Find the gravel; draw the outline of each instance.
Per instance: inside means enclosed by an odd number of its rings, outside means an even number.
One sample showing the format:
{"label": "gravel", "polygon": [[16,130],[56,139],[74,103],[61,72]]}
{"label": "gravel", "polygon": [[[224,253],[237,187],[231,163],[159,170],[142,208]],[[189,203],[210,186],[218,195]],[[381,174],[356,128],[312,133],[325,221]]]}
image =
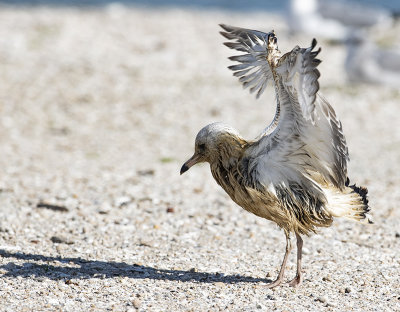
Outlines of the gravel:
{"label": "gravel", "polygon": [[[263,286],[277,275],[284,251],[284,235],[274,224],[245,212],[235,205],[213,181],[207,165],[197,166],[180,178],[179,167],[192,154],[195,134],[203,125],[219,120],[231,124],[247,138],[255,137],[270,121],[274,113],[274,97],[271,89],[258,101],[244,91],[226,68],[230,52],[222,43],[217,24],[221,22],[265,30],[274,28],[284,52],[297,44],[308,45],[312,37],[290,36],[282,17],[264,13],[237,13],[217,11],[150,10],[111,5],[103,8],[90,9],[33,7],[25,8],[0,7],[0,307],[1,311],[93,311],[106,310],[129,311],[300,311],[400,311],[400,208],[400,104],[400,91],[382,86],[347,85],[343,68],[345,52],[342,46],[322,41],[321,88],[342,120],[351,156],[349,174],[352,181],[368,186],[375,225],[366,226],[339,219],[331,227],[305,239],[304,285],[296,290],[285,285],[271,290]],[[382,41],[398,40],[399,24],[388,32],[376,31],[370,35]],[[287,278],[295,274],[294,252],[288,263]]]}

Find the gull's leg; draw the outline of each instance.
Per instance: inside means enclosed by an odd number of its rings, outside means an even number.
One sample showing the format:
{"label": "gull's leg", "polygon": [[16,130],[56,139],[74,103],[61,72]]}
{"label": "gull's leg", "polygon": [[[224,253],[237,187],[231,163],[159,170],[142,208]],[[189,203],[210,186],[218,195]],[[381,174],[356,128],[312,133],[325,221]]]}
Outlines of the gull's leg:
{"label": "gull's leg", "polygon": [[283,280],[285,270],[288,257],[292,248],[290,237],[288,232],[286,231],[285,230],[286,242],[286,249],[284,257],[282,263],[280,271],[276,280],[266,286],[269,288],[272,288],[277,286],[281,284]]}
{"label": "gull's leg", "polygon": [[303,278],[301,270],[302,250],[303,245],[303,241],[300,235],[296,233],[297,245],[297,267],[296,276],[293,280],[289,282],[289,285],[295,287],[299,286],[302,282]]}

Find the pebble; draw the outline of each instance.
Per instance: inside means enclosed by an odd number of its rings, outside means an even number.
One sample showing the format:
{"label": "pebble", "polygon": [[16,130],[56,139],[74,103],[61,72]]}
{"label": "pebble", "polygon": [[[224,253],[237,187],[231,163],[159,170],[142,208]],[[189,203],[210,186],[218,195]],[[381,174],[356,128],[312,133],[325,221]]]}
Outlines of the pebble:
{"label": "pebble", "polygon": [[303,248],[302,250],[304,255],[310,255],[311,253],[311,252],[308,248],[304,247]]}
{"label": "pebble", "polygon": [[139,309],[142,303],[140,299],[136,298],[134,300],[133,298],[132,304],[135,309]]}
{"label": "pebble", "polygon": [[120,196],[122,197],[118,197],[115,201],[115,205],[118,207],[120,207],[124,206],[128,204],[132,201],[131,197],[127,196]]}
{"label": "pebble", "polygon": [[67,245],[74,244],[74,242],[70,240],[65,237],[61,236],[53,236],[49,239],[54,243],[63,244],[69,244]]}
{"label": "pebble", "polygon": [[316,301],[318,301],[322,303],[326,303],[327,301],[327,297],[325,296],[321,296],[317,298]]}

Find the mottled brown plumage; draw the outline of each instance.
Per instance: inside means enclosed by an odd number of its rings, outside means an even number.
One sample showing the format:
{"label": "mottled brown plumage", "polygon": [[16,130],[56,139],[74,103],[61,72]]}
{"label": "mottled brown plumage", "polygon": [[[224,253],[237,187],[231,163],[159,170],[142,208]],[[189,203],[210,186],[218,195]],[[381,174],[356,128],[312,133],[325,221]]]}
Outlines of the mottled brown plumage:
{"label": "mottled brown plumage", "polygon": [[235,203],[257,216],[273,221],[284,230],[286,238],[286,251],[278,278],[268,286],[273,287],[282,283],[287,258],[291,250],[290,233],[294,233],[297,240],[297,275],[289,284],[295,287],[302,282],[301,263],[301,253],[303,242],[301,236],[316,232],[318,228],[330,226],[334,217],[345,217],[359,221],[370,221],[366,187],[350,186],[347,174],[348,151],[341,124],[329,103],[317,94],[319,88],[318,79],[320,75],[317,67],[320,62],[316,57],[320,50],[312,51],[316,45],[315,38],[310,48],[304,49],[297,47],[282,56],[277,47],[277,41],[274,32],[266,33],[229,26],[221,25],[226,32],[221,32],[226,38],[237,41],[225,43],[228,47],[248,53],[230,58],[241,63],[230,67],[245,87],[249,87],[251,92],[257,92],[257,97],[262,94],[268,81],[273,81],[277,99],[277,108],[274,120],[255,140],[245,140],[232,128],[221,123],[213,123],[201,129],[196,138],[194,155],[182,166],[181,174],[198,162],[208,162],[213,176],[217,182],[227,193]]}

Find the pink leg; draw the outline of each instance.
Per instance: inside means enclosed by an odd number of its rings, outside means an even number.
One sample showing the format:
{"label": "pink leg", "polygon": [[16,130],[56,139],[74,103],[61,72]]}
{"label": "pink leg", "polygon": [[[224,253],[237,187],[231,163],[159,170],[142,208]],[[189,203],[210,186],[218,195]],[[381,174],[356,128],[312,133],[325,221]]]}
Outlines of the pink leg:
{"label": "pink leg", "polygon": [[289,283],[290,286],[295,287],[299,286],[302,283],[303,277],[301,270],[302,250],[303,245],[303,241],[300,235],[296,233],[297,245],[297,266],[296,277],[291,281]]}
{"label": "pink leg", "polygon": [[280,271],[276,280],[265,286],[268,288],[273,288],[280,285],[282,283],[286,266],[287,260],[291,250],[292,249],[290,237],[288,232],[285,231],[286,241],[286,249],[284,257],[282,263]]}

